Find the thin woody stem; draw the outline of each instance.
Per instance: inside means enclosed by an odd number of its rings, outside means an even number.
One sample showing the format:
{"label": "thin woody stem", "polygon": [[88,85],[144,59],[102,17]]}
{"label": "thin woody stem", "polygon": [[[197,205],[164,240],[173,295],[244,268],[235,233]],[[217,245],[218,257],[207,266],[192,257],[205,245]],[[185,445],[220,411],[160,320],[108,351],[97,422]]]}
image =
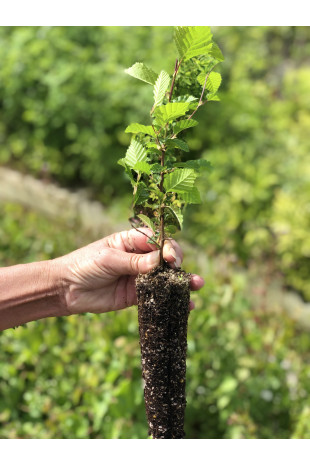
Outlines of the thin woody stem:
{"label": "thin woody stem", "polygon": [[[165,238],[164,235],[164,207],[165,206],[161,205],[160,210],[160,266],[163,266],[163,250]],[[160,192],[163,192],[164,174],[163,170],[161,173],[160,186],[159,185]],[[165,157],[165,153],[162,149],[161,156],[161,164],[162,168],[164,165]]]}
{"label": "thin woody stem", "polygon": [[199,107],[204,103],[206,102],[202,102],[203,97],[205,90],[207,81],[210,74],[214,67],[207,73],[205,80],[201,94],[200,99],[196,108],[193,112],[188,118],[188,120],[192,118],[193,116],[197,111]]}
{"label": "thin woody stem", "polygon": [[169,102],[171,102],[173,92],[174,88],[174,87],[176,76],[178,72],[180,65],[182,61],[181,59],[180,63],[177,58],[175,65],[175,69],[174,72],[171,86],[169,96]]}
{"label": "thin woody stem", "polygon": [[[163,258],[163,251],[165,239],[164,226],[164,210],[165,206],[161,205],[159,210],[160,222],[160,228],[159,230],[160,234],[159,238],[160,254],[160,266],[163,266],[164,259]],[[159,190],[163,193],[164,187],[163,188],[164,180],[164,171],[161,171],[160,180]],[[165,151],[162,147],[161,152],[161,158],[160,156],[161,167],[164,167],[165,159]],[[156,139],[158,146],[161,146],[157,135]]]}
{"label": "thin woody stem", "polygon": [[145,236],[153,243],[157,246],[158,249],[160,247],[156,241],[139,229],[133,225],[133,224],[131,221],[131,226],[137,231]]}
{"label": "thin woody stem", "polygon": [[[164,221],[164,211],[165,205],[160,205],[160,234],[159,238],[160,250],[160,266],[163,266],[164,259],[163,258],[163,249],[165,240]],[[172,98],[176,77],[182,61],[182,58],[180,61],[176,59],[175,67],[171,85],[168,100],[170,103]],[[163,193],[164,176],[165,172],[161,170],[161,174],[159,190]],[[165,150],[161,150],[161,167],[164,167],[165,159]],[[157,133],[156,138],[158,144],[160,146]]]}
{"label": "thin woody stem", "polygon": [[[163,258],[163,251],[165,239],[164,224],[164,210],[165,206],[161,204],[160,211],[160,262],[160,266],[163,266],[164,259]],[[168,101],[171,102],[172,97],[175,83],[175,80],[182,60],[178,61],[178,59],[176,59],[175,68],[170,89]],[[163,170],[161,173],[160,185],[159,188],[160,192],[163,192],[164,174]],[[163,149],[161,152],[161,166],[164,167],[165,157],[165,152]]]}

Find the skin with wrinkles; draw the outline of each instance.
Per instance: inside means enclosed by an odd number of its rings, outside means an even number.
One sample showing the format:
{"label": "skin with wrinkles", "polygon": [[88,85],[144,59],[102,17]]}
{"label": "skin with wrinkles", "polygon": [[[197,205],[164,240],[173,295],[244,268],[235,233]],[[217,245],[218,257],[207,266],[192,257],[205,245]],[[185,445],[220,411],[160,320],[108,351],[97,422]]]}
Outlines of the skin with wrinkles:
{"label": "skin with wrinkles", "polygon": [[[147,243],[147,237],[143,234],[150,235],[151,231],[146,228],[141,228],[142,233],[136,230],[125,231],[113,234],[64,256],[51,260],[22,264],[0,268],[0,331],[43,318],[89,312],[99,313],[122,309],[137,303],[135,287],[135,277],[140,273],[146,273],[159,264],[159,255],[156,246]],[[174,241],[166,244],[164,253],[165,259],[171,268],[178,267],[182,260],[182,252],[179,245]],[[203,280],[198,276],[192,274],[191,283],[191,290],[198,290],[203,284]]]}
{"label": "skin with wrinkles", "polygon": [[[63,261],[67,264],[68,271],[64,279],[66,291],[65,297],[68,308],[71,313],[80,313],[86,311],[97,313],[120,309],[137,304],[135,285],[135,277],[140,273],[146,273],[159,264],[159,253],[155,245],[147,242],[147,237],[135,229],[113,234],[78,250],[64,257]],[[165,242],[164,253],[165,261],[173,268],[178,268],[183,259],[183,254],[179,245],[175,240]],[[203,284],[203,279],[196,275],[192,275],[191,284],[191,290],[198,290]],[[146,234],[150,236],[152,232],[147,228],[138,228]],[[193,308],[192,302],[189,307]]]}

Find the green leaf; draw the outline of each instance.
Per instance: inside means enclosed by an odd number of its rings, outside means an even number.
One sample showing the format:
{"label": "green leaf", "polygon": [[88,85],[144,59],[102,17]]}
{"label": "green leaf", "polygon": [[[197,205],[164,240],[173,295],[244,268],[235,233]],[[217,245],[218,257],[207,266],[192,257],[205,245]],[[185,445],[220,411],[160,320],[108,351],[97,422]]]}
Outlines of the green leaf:
{"label": "green leaf", "polygon": [[168,73],[164,71],[161,71],[155,83],[154,88],[154,108],[162,104],[163,100],[164,100],[165,94],[169,85],[170,79],[170,77]]}
{"label": "green leaf", "polygon": [[177,97],[172,101],[174,102],[193,102],[198,100],[198,98],[191,95],[185,94],[187,95],[181,95]]}
{"label": "green leaf", "polygon": [[225,61],[222,53],[218,45],[214,42],[213,42],[211,50],[209,51],[209,55],[210,55],[214,58],[219,62]]}
{"label": "green leaf", "polygon": [[147,153],[145,149],[142,144],[137,141],[133,139],[126,153],[126,157],[123,159],[126,164],[131,168],[135,166],[137,162],[146,161],[147,157]]}
{"label": "green leaf", "polygon": [[149,148],[153,148],[157,149],[158,144],[154,142],[150,142],[146,143],[146,146]]}
{"label": "green leaf", "polygon": [[134,179],[133,175],[130,168],[126,163],[125,158],[121,158],[123,159],[118,160],[118,164],[124,167],[125,168],[125,172],[129,178],[131,182],[131,183],[133,187],[136,183]]}
{"label": "green leaf", "polygon": [[159,123],[163,125],[170,121],[175,119],[181,116],[185,115],[189,108],[190,104],[191,103],[185,102],[171,102],[167,104],[157,107],[154,113],[155,117]]}
{"label": "green leaf", "polygon": [[189,160],[186,162],[173,163],[175,167],[180,167],[192,169],[198,171],[205,169],[209,171],[213,170],[212,169],[212,166],[210,162],[206,160],[202,159],[197,159],[199,160]]}
{"label": "green leaf", "polygon": [[181,193],[190,191],[193,186],[195,180],[197,176],[196,172],[194,170],[185,168],[186,169],[177,169],[165,176],[164,181],[164,187],[167,192],[174,192]]}
{"label": "green leaf", "polygon": [[210,56],[209,55],[203,64],[204,72],[205,77],[207,73],[209,73],[214,70],[215,66],[218,65],[218,61],[212,57]]}
{"label": "green leaf", "polygon": [[189,107],[189,109],[195,109],[196,107],[195,102],[199,99],[190,95],[181,95],[172,100],[172,102],[185,102],[190,104]]}
{"label": "green leaf", "polygon": [[136,163],[133,168],[134,170],[141,173],[150,174],[151,168],[151,167],[147,162],[143,161],[140,161]]}
{"label": "green leaf", "polygon": [[212,34],[209,26],[178,26],[175,27],[174,38],[175,42],[179,55],[179,60],[183,59],[187,60],[196,56],[201,55],[207,54],[212,48]]}
{"label": "green leaf", "polygon": [[187,152],[189,152],[189,148],[186,142],[180,139],[168,139],[166,142],[167,147],[170,148],[177,148]]}
{"label": "green leaf", "polygon": [[[220,73],[212,71],[209,75],[206,84],[206,90],[207,90],[213,94],[215,94],[219,88],[221,84],[222,79]],[[203,86],[205,81],[206,75],[205,73],[202,73],[198,75],[197,79],[199,83]]]}
{"label": "green leaf", "polygon": [[[201,86],[203,86],[205,82],[208,72],[204,72],[200,73],[197,77],[197,80]],[[208,78],[209,80],[209,77]]]}
{"label": "green leaf", "polygon": [[208,94],[207,96],[207,100],[210,101],[220,101],[220,97],[219,99],[218,95]]}
{"label": "green leaf", "polygon": [[134,196],[133,203],[135,205],[143,204],[149,197],[149,192],[147,189],[145,184],[141,182],[137,185],[137,190]]}
{"label": "green leaf", "polygon": [[206,89],[211,92],[215,94],[218,90],[221,84],[222,80],[221,74],[217,72],[214,72],[212,71],[209,76],[206,85]]}
{"label": "green leaf", "polygon": [[178,122],[174,125],[173,130],[174,134],[176,135],[180,132],[184,130],[195,126],[199,124],[198,123],[196,120],[192,119],[185,119],[187,120],[182,120]]}
{"label": "green leaf", "polygon": [[197,188],[198,187],[192,187],[190,191],[189,192],[185,192],[179,195],[184,202],[190,204],[199,204],[201,203],[201,199],[200,194]]}
{"label": "green leaf", "polygon": [[155,163],[150,166],[152,172],[156,173],[160,173],[162,171],[166,169],[166,167],[162,167],[159,163]]}
{"label": "green leaf", "polygon": [[182,229],[183,221],[183,216],[180,210],[169,206],[165,206],[165,222],[168,226],[172,226],[170,225],[177,227],[177,229],[181,230]]}
{"label": "green leaf", "polygon": [[125,158],[120,158],[122,159],[119,159],[117,163],[122,166],[125,167],[126,167],[126,165]]}
{"label": "green leaf", "polygon": [[154,224],[151,219],[147,217],[148,216],[141,214],[136,215],[140,218],[143,223],[151,229],[152,229],[153,232],[155,232],[155,228]]}
{"label": "green leaf", "polygon": [[140,133],[147,134],[151,136],[155,137],[155,132],[152,126],[146,126],[142,124],[136,123],[132,123],[126,128],[125,132],[128,133],[136,133],[134,134]]}
{"label": "green leaf", "polygon": [[175,234],[179,228],[178,228],[174,225],[165,225],[164,231],[165,229],[165,234],[166,236]]}
{"label": "green leaf", "polygon": [[151,69],[142,63],[137,62],[131,67],[125,70],[125,72],[133,77],[143,81],[152,85],[154,85],[156,81],[157,77],[157,73],[156,73]]}

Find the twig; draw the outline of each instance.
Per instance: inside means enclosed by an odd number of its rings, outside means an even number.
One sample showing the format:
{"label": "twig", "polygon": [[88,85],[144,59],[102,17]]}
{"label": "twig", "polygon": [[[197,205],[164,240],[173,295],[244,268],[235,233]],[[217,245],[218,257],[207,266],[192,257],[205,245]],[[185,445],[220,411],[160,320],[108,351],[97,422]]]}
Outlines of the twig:
{"label": "twig", "polygon": [[215,67],[214,65],[208,73],[207,73],[203,87],[201,94],[200,99],[196,108],[193,112],[188,118],[188,120],[191,119],[201,105],[202,105],[207,102],[202,102],[203,96],[204,94],[207,81],[210,74],[214,68]]}
{"label": "twig", "polygon": [[131,226],[137,231],[139,232],[145,236],[153,243],[158,247],[156,248],[160,248],[159,244],[151,237],[146,234],[142,231],[138,229],[138,228],[134,226],[132,222],[130,222]]}
{"label": "twig", "polygon": [[[163,250],[165,238],[164,237],[164,208],[161,204],[160,211],[160,266],[163,266]],[[163,192],[164,174],[163,170],[162,172],[161,170],[161,174],[160,187],[159,185],[160,192]],[[165,153],[162,149],[161,154],[161,166],[164,167],[165,155]]]}
{"label": "twig", "polygon": [[180,63],[177,58],[175,65],[175,68],[174,72],[171,86],[170,90],[169,97],[168,101],[171,102],[173,92],[174,88],[174,87],[176,76],[178,72],[180,65],[182,61],[181,59]]}

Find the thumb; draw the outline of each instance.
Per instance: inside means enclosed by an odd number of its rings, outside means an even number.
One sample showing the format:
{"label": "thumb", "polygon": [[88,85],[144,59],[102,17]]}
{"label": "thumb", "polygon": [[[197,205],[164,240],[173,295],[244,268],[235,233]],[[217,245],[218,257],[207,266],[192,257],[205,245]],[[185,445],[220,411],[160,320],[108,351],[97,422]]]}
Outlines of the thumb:
{"label": "thumb", "polygon": [[155,250],[148,253],[142,254],[129,253],[121,251],[116,251],[118,252],[115,256],[114,266],[113,267],[115,272],[120,275],[136,275],[140,273],[146,273],[152,270],[155,266],[159,265],[160,259],[160,254],[159,250]]}

